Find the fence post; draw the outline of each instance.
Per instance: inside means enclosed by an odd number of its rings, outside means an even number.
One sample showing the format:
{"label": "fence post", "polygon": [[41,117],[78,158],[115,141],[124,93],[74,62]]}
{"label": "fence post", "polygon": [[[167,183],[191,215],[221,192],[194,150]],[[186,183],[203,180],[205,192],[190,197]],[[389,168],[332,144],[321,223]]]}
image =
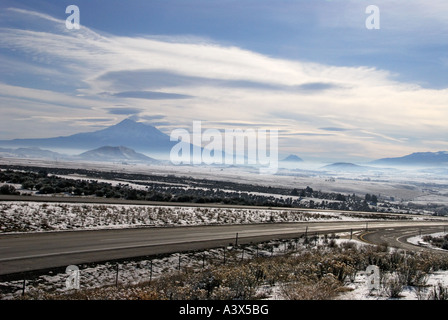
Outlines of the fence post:
{"label": "fence post", "polygon": [[150,261],[150,283],[152,281],[153,269],[153,263],[151,259]]}
{"label": "fence post", "polygon": [[26,279],[23,280],[22,297],[23,296],[25,295],[26,282]]}
{"label": "fence post", "polygon": [[235,247],[236,246],[238,246],[238,233],[236,233]]}
{"label": "fence post", "polygon": [[119,269],[119,265],[117,262],[116,269],[116,279],[115,284],[117,288],[118,286],[118,277]]}

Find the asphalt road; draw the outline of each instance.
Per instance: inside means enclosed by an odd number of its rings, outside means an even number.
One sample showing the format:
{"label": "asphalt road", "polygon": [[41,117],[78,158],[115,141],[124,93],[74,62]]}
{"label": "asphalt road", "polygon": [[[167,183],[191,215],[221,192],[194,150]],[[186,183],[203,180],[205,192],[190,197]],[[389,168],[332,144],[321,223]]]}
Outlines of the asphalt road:
{"label": "asphalt road", "polygon": [[[259,242],[277,238],[291,238],[298,237],[307,231],[308,235],[355,230],[374,229],[387,229],[393,234],[392,230],[407,228],[422,230],[428,227],[438,227],[439,231],[444,225],[439,221],[429,222],[407,221],[385,221],[379,222],[369,221],[367,226],[365,222],[319,222],[297,223],[239,225],[153,228],[145,228],[109,230],[56,232],[20,234],[13,235],[9,234],[0,235],[0,275],[85,263],[107,261],[118,259],[169,253],[203,249],[255,242]],[[368,241],[378,241],[370,237]]]}
{"label": "asphalt road", "polygon": [[446,224],[442,224],[437,226],[425,226],[427,227],[416,226],[383,228],[372,231],[365,232],[359,235],[359,239],[368,243],[379,244],[387,243],[388,246],[400,249],[412,251],[427,251],[444,254],[448,254],[448,252],[423,246],[418,246],[410,243],[406,240],[414,236],[446,231],[448,231]]}

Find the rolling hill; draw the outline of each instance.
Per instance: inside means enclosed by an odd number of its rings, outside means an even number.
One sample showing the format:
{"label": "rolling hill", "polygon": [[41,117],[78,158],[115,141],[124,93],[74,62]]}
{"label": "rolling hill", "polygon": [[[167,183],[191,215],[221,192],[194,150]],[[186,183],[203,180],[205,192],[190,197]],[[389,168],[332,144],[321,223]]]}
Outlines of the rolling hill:
{"label": "rolling hill", "polygon": [[353,172],[360,172],[368,170],[372,169],[371,168],[366,166],[363,166],[351,163],[341,162],[337,162],[339,163],[335,163],[324,166],[322,169],[327,170],[334,171]]}
{"label": "rolling hill", "polygon": [[153,163],[157,163],[158,161],[152,158],[146,156],[140,153],[135,152],[134,150],[126,147],[120,146],[104,146],[93,150],[87,151],[79,155],[78,158],[89,161],[113,162],[120,161],[143,162]]}

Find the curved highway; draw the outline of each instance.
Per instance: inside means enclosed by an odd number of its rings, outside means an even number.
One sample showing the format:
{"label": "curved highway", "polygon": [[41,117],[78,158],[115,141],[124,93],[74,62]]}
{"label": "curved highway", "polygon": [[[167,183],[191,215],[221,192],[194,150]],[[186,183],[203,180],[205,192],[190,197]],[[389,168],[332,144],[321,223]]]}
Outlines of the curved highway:
{"label": "curved highway", "polygon": [[407,239],[415,236],[447,231],[448,231],[446,224],[440,224],[436,226],[405,226],[399,227],[383,228],[372,231],[368,231],[364,232],[358,236],[358,239],[365,242],[375,244],[387,244],[388,246],[400,249],[412,251],[426,251],[436,253],[448,254],[448,251],[441,250],[413,244],[407,241]]}

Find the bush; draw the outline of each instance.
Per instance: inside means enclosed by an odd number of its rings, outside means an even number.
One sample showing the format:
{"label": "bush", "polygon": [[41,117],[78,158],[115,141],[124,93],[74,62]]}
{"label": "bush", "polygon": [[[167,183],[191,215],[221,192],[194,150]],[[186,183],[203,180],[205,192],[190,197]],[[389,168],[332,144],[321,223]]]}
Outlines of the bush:
{"label": "bush", "polygon": [[17,195],[20,193],[16,191],[15,187],[11,185],[5,184],[0,187],[0,194],[7,195]]}
{"label": "bush", "polygon": [[383,281],[383,288],[386,294],[389,298],[399,298],[404,288],[404,286],[402,280],[398,274],[389,274],[384,276]]}
{"label": "bush", "polygon": [[341,287],[341,284],[333,275],[329,274],[318,280],[310,278],[302,278],[301,281],[297,281],[281,285],[281,291],[284,297],[289,300],[330,300],[335,298],[338,294]]}
{"label": "bush", "polygon": [[49,185],[45,185],[41,187],[39,191],[40,194],[51,194],[55,193],[55,189],[51,186]]}
{"label": "bush", "polygon": [[436,286],[433,286],[433,288],[429,295],[429,299],[432,300],[448,300],[448,288],[443,286],[442,283],[439,282]]}
{"label": "bush", "polygon": [[443,244],[441,246],[442,249],[447,250],[448,250],[448,241],[446,240],[444,240]]}

